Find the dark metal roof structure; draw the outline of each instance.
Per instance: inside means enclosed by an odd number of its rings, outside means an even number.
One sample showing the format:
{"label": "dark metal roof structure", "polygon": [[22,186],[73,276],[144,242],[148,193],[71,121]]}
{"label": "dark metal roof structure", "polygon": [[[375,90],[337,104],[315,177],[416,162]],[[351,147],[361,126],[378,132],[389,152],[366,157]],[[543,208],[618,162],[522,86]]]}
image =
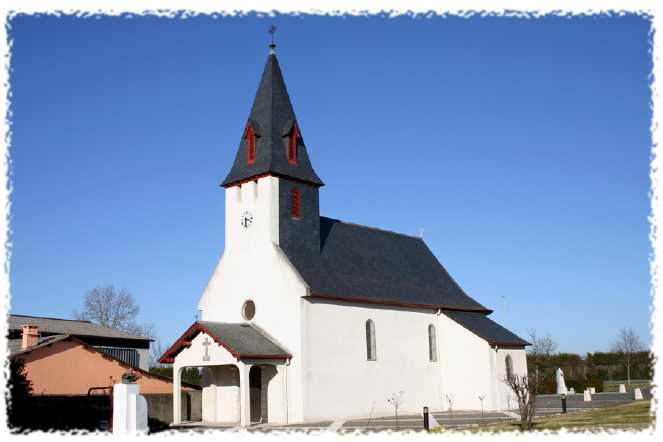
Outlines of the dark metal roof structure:
{"label": "dark metal roof structure", "polygon": [[244,358],[271,359],[288,359],[292,357],[290,353],[263,332],[253,325],[245,323],[226,323],[203,321],[196,321],[160,358],[161,363],[172,363],[176,355],[185,348],[189,347],[191,342],[200,332],[204,332],[238,359]]}
{"label": "dark metal roof structure", "polygon": [[488,309],[467,295],[436,258],[421,238],[349,223],[320,216],[321,252],[317,255],[300,248],[284,251],[309,286],[312,296],[369,302],[439,308],[479,311],[489,313]]}
{"label": "dark metal roof structure", "polygon": [[10,334],[19,332],[20,334],[23,325],[34,325],[38,327],[40,336],[59,334],[66,334],[74,336],[82,336],[124,339],[146,341],[152,340],[147,337],[132,334],[115,329],[102,326],[83,320],[74,320],[32,316],[11,314],[8,318],[8,326]]}
{"label": "dark metal roof structure", "polygon": [[443,311],[444,314],[456,322],[493,346],[518,347],[523,347],[531,344],[490,319],[485,314],[460,311]]}
{"label": "dark metal roof structure", "polygon": [[29,347],[25,349],[22,348],[22,339],[12,339],[8,340],[8,347],[10,355],[11,356],[24,353],[29,352],[42,347],[47,346],[65,339],[69,338],[69,335],[53,335],[45,337],[40,337],[37,344],[33,346]]}
{"label": "dark metal roof structure", "polygon": [[251,110],[248,123],[252,124],[256,137],[256,155],[254,164],[247,164],[247,144],[243,133],[233,166],[221,185],[226,187],[236,183],[245,181],[251,178],[268,174],[290,178],[319,186],[324,185],[312,167],[302,136],[298,137],[297,164],[291,164],[287,157],[288,135],[297,121],[275,53],[269,54]]}

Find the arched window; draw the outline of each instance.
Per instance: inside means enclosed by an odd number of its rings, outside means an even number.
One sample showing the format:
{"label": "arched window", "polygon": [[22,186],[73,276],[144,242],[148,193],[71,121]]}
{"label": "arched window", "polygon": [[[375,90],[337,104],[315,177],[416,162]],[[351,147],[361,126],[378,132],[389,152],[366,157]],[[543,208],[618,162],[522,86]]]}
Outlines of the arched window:
{"label": "arched window", "polygon": [[429,359],[430,362],[437,362],[437,354],[436,335],[436,331],[434,325],[430,324],[428,327],[428,337]]}
{"label": "arched window", "polygon": [[252,126],[251,122],[249,122],[246,129],[245,133],[245,137],[247,149],[247,164],[254,164],[256,155],[256,139],[254,130]]}
{"label": "arched window", "polygon": [[291,130],[288,137],[288,162],[291,164],[297,164],[297,152],[298,140],[300,136],[300,133],[296,122],[294,122]]}
{"label": "arched window", "polygon": [[367,361],[376,361],[376,347],[375,328],[374,323],[371,319],[367,320],[365,325],[366,331],[366,337]]}
{"label": "arched window", "polygon": [[506,376],[508,380],[509,379],[513,376],[513,366],[512,359],[510,355],[507,355],[505,359]]}
{"label": "arched window", "polygon": [[293,219],[301,219],[301,193],[299,189],[294,186],[291,190],[291,215]]}

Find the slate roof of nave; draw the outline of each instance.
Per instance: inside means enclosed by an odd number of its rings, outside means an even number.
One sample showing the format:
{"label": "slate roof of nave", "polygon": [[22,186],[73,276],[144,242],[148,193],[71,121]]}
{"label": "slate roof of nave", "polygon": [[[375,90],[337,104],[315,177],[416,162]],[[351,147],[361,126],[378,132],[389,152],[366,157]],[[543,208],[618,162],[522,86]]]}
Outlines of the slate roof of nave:
{"label": "slate roof of nave", "polygon": [[286,249],[286,253],[309,286],[313,295],[409,305],[490,312],[487,308],[466,294],[460,286],[450,275],[421,238],[349,223],[326,217],[320,217],[321,250],[318,255]]}
{"label": "slate roof of nave", "polygon": [[503,346],[522,346],[531,345],[530,343],[522,339],[510,331],[493,321],[485,315],[470,312],[458,311],[443,311],[444,314],[459,324],[472,332],[492,345]]}
{"label": "slate roof of nave", "polygon": [[530,344],[486,316],[492,311],[470,297],[450,275],[421,238],[341,221],[320,216],[321,253],[317,256],[309,253],[299,254],[292,250],[286,251],[293,264],[307,283],[314,298],[328,298],[349,301],[427,308],[439,308],[451,319],[492,345],[522,347]]}

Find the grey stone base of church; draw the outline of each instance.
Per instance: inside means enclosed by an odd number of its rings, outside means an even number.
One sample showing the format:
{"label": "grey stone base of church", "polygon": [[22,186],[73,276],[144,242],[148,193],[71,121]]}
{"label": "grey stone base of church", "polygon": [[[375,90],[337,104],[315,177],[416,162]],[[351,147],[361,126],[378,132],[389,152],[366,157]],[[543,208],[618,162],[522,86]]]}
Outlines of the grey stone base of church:
{"label": "grey stone base of church", "polygon": [[[291,430],[308,431],[317,431],[321,430],[347,432],[362,431],[387,431],[391,430],[414,431],[423,430],[423,415],[399,415],[398,419],[394,416],[380,417],[369,419],[355,419],[343,421],[325,421],[310,423],[286,425],[257,424],[248,428],[249,431],[287,431]],[[431,415],[441,426],[452,428],[459,428],[476,425],[494,423],[510,420],[518,420],[515,412],[485,412],[467,411],[438,412],[432,411]],[[599,393],[592,396],[592,401],[584,402],[582,394],[569,396],[567,402],[567,409],[570,413],[628,403],[633,401],[632,394],[608,393]],[[542,395],[537,398],[537,416],[561,414],[561,399],[559,395]],[[232,430],[237,428],[236,424],[206,424],[202,422],[188,422],[170,428],[185,431]],[[651,399],[650,390],[643,390],[644,399]]]}

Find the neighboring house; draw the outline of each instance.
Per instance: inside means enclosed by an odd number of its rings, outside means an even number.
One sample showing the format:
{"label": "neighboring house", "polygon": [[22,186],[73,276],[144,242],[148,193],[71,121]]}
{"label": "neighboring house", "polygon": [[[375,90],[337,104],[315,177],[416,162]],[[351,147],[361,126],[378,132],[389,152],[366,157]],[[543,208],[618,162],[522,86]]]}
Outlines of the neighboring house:
{"label": "neighboring house", "polygon": [[126,332],[94,324],[88,321],[41,317],[11,314],[8,319],[9,331],[8,337],[10,353],[22,349],[23,327],[29,325],[35,328],[39,342],[49,338],[65,335],[72,336],[106,354],[122,361],[132,366],[145,370],[149,369],[149,350],[151,339],[147,337],[134,335]]}
{"label": "neighboring house", "polygon": [[[181,369],[189,366],[202,367],[203,385],[202,419],[207,422],[237,422],[244,426],[254,422],[294,423],[393,414],[394,409],[386,400],[391,394],[403,391],[402,413],[421,413],[423,405],[438,411],[452,397],[454,410],[497,410],[516,405],[503,381],[508,373],[527,373],[525,346],[530,344],[488,318],[492,311],[468,295],[447,272],[421,238],[323,217],[319,214],[319,191],[323,183],[312,167],[275,54],[270,52],[231,171],[221,185],[225,188],[225,250],[198,303],[201,316],[161,357],[161,362],[174,363],[174,422],[179,422]],[[338,158],[339,163],[353,159]]]}
{"label": "neighboring house", "polygon": [[18,315],[9,315],[9,346],[10,358],[19,358],[25,360],[25,370],[28,378],[32,383],[34,395],[73,395],[108,394],[113,384],[121,382],[122,375],[131,370],[139,375],[138,383],[142,394],[171,393],[173,388],[172,379],[146,372],[150,339],[99,326],[86,321],[79,321]]}

